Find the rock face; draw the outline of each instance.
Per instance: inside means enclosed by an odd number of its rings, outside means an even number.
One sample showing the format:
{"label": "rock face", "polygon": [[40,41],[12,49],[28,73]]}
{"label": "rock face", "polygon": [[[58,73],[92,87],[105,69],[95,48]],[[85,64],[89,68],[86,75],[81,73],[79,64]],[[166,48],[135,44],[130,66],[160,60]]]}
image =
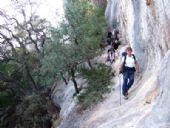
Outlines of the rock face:
{"label": "rock face", "polygon": [[74,108],[76,103],[74,99],[73,101],[73,95],[75,92],[74,87],[72,82],[71,81],[67,84],[69,85],[66,85],[62,82],[60,82],[56,83],[58,82],[54,83],[57,84],[57,85],[54,91],[53,92],[52,97],[54,104],[58,104],[61,108],[60,113],[60,118],[65,119],[70,113]]}
{"label": "rock face", "polygon": [[109,0],[107,4],[106,10],[105,11],[105,15],[109,25],[110,25],[110,27],[111,29],[116,22],[117,24],[118,18],[118,0]]}
{"label": "rock face", "polygon": [[170,43],[168,43],[170,40],[170,35],[169,37],[170,29],[170,10],[169,5],[170,7],[170,1],[168,0],[132,0],[128,1],[122,0],[109,0],[108,5],[106,11],[106,16],[110,23],[111,25],[113,21],[113,19],[118,18],[115,20],[119,21],[119,27],[122,32],[122,36],[126,39],[126,41],[130,43],[134,49],[136,54],[137,54],[139,60],[142,60],[141,65],[142,63],[142,67],[146,70],[146,68],[149,70],[154,67],[155,69],[158,66],[160,61],[170,47]]}
{"label": "rock face", "polygon": [[[152,77],[153,75],[157,75],[159,92],[159,97],[158,97],[152,110],[148,117],[142,119],[136,127],[137,128],[170,128],[170,102],[169,98],[170,94],[168,93],[170,90],[170,77],[169,79],[170,73],[170,68],[167,66],[170,65],[170,52],[167,51],[170,49],[170,34],[169,36],[170,30],[170,1],[168,0],[113,0],[109,0],[108,5],[106,11],[106,17],[110,23],[110,25],[114,24],[113,19],[118,18],[116,19],[119,23],[119,28],[121,31],[122,35],[125,39],[127,43],[128,43],[132,46],[141,66],[144,76],[150,72]],[[110,8],[114,6],[116,8]]]}
{"label": "rock face", "polygon": [[155,104],[151,113],[147,117],[140,121],[138,128],[169,128],[170,126],[170,92],[169,94],[170,88],[170,77],[167,76],[170,76],[170,51],[168,51],[168,52],[163,60],[161,64],[160,70],[159,71],[158,82],[160,86],[160,95],[158,99],[156,104]]}

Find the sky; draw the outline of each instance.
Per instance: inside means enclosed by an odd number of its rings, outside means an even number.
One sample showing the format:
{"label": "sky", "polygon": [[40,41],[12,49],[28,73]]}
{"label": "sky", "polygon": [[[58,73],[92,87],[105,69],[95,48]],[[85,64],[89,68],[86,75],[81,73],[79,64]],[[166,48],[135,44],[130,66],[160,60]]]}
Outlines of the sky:
{"label": "sky", "polygon": [[[30,0],[33,1],[41,1],[42,5],[41,3],[37,10],[37,14],[40,15],[41,18],[46,18],[47,20],[52,22],[52,24],[56,24],[56,22],[60,22],[62,17],[63,17],[64,12],[63,9],[63,0]],[[11,0],[0,0],[0,9],[6,10],[7,13],[11,13],[12,15],[13,11],[10,6],[11,2]],[[56,14],[57,11],[58,17]],[[21,0],[23,1],[25,0]]]}

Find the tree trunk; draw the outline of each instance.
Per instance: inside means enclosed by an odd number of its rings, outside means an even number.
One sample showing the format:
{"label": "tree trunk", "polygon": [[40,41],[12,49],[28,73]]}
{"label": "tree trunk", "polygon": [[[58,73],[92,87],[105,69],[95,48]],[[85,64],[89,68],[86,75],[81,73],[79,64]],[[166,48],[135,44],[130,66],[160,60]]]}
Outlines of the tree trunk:
{"label": "tree trunk", "polygon": [[27,65],[25,67],[27,75],[33,85],[33,87],[37,92],[38,90],[38,88],[31,74]]}
{"label": "tree trunk", "polygon": [[89,67],[92,69],[93,67],[89,58],[87,61]]}
{"label": "tree trunk", "polygon": [[68,82],[64,76],[63,72],[60,72],[60,76],[61,74],[62,79],[67,86],[68,84]]}
{"label": "tree trunk", "polygon": [[75,90],[78,95],[79,91],[79,90],[77,86],[77,82],[76,82],[75,78],[72,78],[72,81],[74,85]]}
{"label": "tree trunk", "polygon": [[71,79],[74,85],[75,90],[78,95],[79,91],[77,83],[75,79],[75,73],[74,69],[71,69],[71,76],[72,78]]}
{"label": "tree trunk", "polygon": [[78,41],[76,37],[75,42],[75,44],[78,45]]}

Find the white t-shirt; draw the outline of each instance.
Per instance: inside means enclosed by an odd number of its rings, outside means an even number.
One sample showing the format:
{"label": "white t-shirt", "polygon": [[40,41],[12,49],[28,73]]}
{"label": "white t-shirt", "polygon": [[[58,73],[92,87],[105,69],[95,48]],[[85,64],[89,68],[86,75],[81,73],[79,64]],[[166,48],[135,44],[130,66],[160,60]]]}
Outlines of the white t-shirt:
{"label": "white t-shirt", "polygon": [[[130,56],[130,58],[127,54],[126,56],[126,60],[125,65],[127,67],[131,67],[129,68],[135,67],[135,61],[133,55]],[[125,57],[122,58],[122,64],[124,61]]]}

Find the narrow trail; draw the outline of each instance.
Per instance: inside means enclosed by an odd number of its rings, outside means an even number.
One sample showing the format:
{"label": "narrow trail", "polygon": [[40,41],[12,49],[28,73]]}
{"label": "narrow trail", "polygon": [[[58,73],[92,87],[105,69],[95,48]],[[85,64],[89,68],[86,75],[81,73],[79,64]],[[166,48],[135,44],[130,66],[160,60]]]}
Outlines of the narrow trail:
{"label": "narrow trail", "polygon": [[[66,123],[61,126],[60,128],[72,128],[137,128],[137,125],[140,120],[148,115],[152,108],[154,104],[154,102],[150,103],[151,104],[146,104],[146,101],[149,96],[150,92],[154,91],[155,87],[156,75],[151,77],[149,73],[147,72],[144,76],[146,77],[138,77],[130,90],[130,96],[128,100],[124,100],[122,96],[121,106],[120,103],[120,80],[119,75],[116,75],[113,79],[114,85],[113,83],[112,89],[110,93],[106,95],[105,99],[101,102],[94,106],[90,109],[83,112],[84,113],[74,115],[74,114],[70,115],[70,118],[67,119]],[[105,63],[106,55],[107,57],[107,52],[105,52],[99,59],[98,57],[98,61],[103,62]],[[113,69],[117,72],[119,63],[119,59],[113,64],[112,65]]]}
{"label": "narrow trail", "polygon": [[[102,103],[100,103],[92,110],[87,119],[82,126],[82,128],[132,128],[136,128],[136,126],[140,119],[141,119],[145,116],[151,111],[153,104],[146,104],[146,98],[148,94],[153,88],[151,87],[154,87],[149,85],[146,83],[154,84],[156,77],[154,77],[150,78],[149,75],[145,75],[144,79],[141,76],[137,78],[134,84],[130,90],[129,100],[124,100],[122,97],[121,106],[120,103],[120,80],[119,75],[115,75],[117,76],[113,79],[114,83],[114,89],[107,97]],[[113,69],[118,69],[119,61],[118,59],[114,65],[113,64]],[[121,82],[122,84],[122,79]]]}

